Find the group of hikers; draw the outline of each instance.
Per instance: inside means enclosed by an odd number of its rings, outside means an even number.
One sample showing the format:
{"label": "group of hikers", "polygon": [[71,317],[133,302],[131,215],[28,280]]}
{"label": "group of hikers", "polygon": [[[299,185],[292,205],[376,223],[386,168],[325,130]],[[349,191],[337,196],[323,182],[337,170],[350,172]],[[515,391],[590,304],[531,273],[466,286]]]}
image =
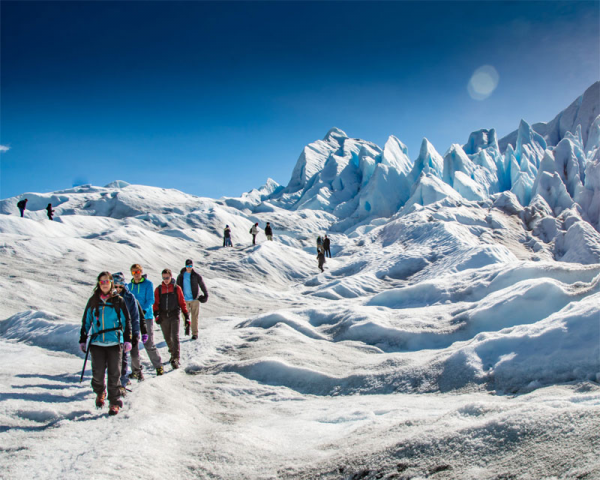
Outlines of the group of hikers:
{"label": "group of hikers", "polygon": [[[225,226],[223,237],[223,247],[233,247],[232,239],[232,235],[231,228],[227,225]],[[256,246],[256,237],[260,231],[258,221],[250,228],[249,232],[252,236],[252,244]],[[273,239],[273,231],[270,222],[267,222],[264,230],[267,240],[272,241]]]}
{"label": "group of hikers", "polygon": [[[17,204],[18,209],[19,208],[21,218],[22,217],[24,217],[24,214],[28,200],[27,198],[20,200]],[[52,203],[48,203],[46,209],[49,220],[53,220],[54,212],[55,211],[52,207]]]}
{"label": "group of hikers", "polygon": [[[133,264],[130,269],[132,278],[128,285],[122,273],[101,272],[98,276],[94,292],[88,301],[83,314],[79,345],[82,352],[91,355],[92,369],[92,387],[96,397],[96,408],[104,407],[108,391],[109,415],[116,415],[123,404],[121,399],[127,392],[126,387],[132,379],[140,381],[144,379],[138,346],[141,341],[157,374],[164,374],[161,357],[154,342],[154,323],[160,326],[168,348],[172,370],[180,367],[180,313],[185,315],[185,335],[191,335],[191,340],[198,340],[198,326],[199,304],[208,301],[208,293],[202,277],[194,270],[193,261],[189,258],[175,280],[170,269],[162,270],[162,283],[155,289],[152,283],[143,272],[141,264]],[[128,375],[129,357],[131,357],[131,373]]]}

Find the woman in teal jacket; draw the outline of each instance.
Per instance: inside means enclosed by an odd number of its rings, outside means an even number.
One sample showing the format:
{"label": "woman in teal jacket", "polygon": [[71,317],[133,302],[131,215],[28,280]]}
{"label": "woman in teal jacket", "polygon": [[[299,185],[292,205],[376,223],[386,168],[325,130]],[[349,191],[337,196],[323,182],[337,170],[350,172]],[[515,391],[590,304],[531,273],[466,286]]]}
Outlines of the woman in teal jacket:
{"label": "woman in teal jacket", "polygon": [[101,272],[98,276],[95,289],[86,306],[82,320],[82,326],[80,338],[80,347],[84,354],[89,347],[92,364],[92,387],[97,396],[96,401],[97,408],[103,408],[106,396],[105,385],[105,373],[108,378],[108,385],[109,415],[116,415],[123,405],[120,399],[119,382],[121,371],[122,354],[132,349],[131,338],[131,319],[123,298],[115,293],[112,275],[108,272]]}

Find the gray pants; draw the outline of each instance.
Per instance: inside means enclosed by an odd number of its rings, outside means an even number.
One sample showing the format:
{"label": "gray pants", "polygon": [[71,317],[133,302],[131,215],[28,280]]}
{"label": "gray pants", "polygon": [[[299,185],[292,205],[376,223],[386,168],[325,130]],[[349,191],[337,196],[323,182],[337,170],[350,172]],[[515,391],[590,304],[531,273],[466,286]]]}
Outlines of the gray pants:
{"label": "gray pants", "polygon": [[168,317],[160,315],[160,319],[161,321],[160,326],[164,337],[168,347],[168,350],[171,356],[170,361],[179,360],[180,356],[180,342],[179,338],[180,322],[180,315]]}
{"label": "gray pants", "polygon": [[[154,339],[154,319],[145,319],[146,324],[148,339],[143,348],[146,350],[152,364],[155,369],[159,368],[162,364],[162,360],[155,344]],[[132,365],[132,369],[133,373],[139,373],[142,369],[139,352],[141,340],[136,345],[132,347],[131,353]]]}
{"label": "gray pants", "polygon": [[122,345],[117,345],[106,347],[91,344],[90,347],[90,352],[92,359],[92,385],[93,391],[97,394],[102,393],[105,389],[105,373],[107,373],[108,382],[108,399],[111,404],[120,398],[119,383],[121,371],[122,351]]}

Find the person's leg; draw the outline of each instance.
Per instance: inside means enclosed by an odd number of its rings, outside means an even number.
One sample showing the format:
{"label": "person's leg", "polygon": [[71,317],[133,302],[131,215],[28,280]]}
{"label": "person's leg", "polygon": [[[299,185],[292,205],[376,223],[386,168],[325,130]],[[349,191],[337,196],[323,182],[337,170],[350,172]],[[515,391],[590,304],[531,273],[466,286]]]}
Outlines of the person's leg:
{"label": "person's leg", "polygon": [[94,393],[99,394],[105,391],[105,387],[106,357],[105,347],[102,347],[94,345],[89,345],[92,365],[92,380],[91,382]]}
{"label": "person's leg", "polygon": [[121,372],[120,383],[124,388],[129,382],[128,372],[129,358],[129,353],[125,352],[123,352],[121,358],[121,366],[120,370]]}
{"label": "person's leg", "polygon": [[171,337],[172,353],[172,360],[176,360],[179,361],[180,355],[180,339],[179,335],[180,325],[180,316],[174,316],[168,320],[171,324],[170,333]]}
{"label": "person's leg", "polygon": [[111,404],[115,403],[120,399],[119,381],[121,374],[121,366],[123,349],[123,345],[115,345],[110,347],[102,347],[106,349],[108,373],[107,375],[108,391],[108,399]]}
{"label": "person's leg", "polygon": [[172,332],[171,334],[172,327],[170,319],[165,314],[165,318],[162,318],[160,325],[165,341],[166,341],[171,358],[172,361],[173,357],[173,350],[174,348],[172,344]]}
{"label": "person's leg", "polygon": [[253,236],[253,245],[255,245],[256,235],[255,234],[251,235]]}
{"label": "person's leg", "polygon": [[140,339],[132,345],[132,349],[130,353],[131,357],[131,361],[132,373],[138,379],[142,369],[139,352],[141,339]]}
{"label": "person's leg", "polygon": [[200,304],[199,300],[195,300],[190,302],[186,302],[190,313],[191,319],[191,332],[193,336],[198,336],[199,320],[199,304]]}
{"label": "person's leg", "polygon": [[152,363],[153,367],[157,369],[162,366],[162,360],[154,341],[154,319],[146,319],[146,324],[148,339],[144,346],[149,358]]}

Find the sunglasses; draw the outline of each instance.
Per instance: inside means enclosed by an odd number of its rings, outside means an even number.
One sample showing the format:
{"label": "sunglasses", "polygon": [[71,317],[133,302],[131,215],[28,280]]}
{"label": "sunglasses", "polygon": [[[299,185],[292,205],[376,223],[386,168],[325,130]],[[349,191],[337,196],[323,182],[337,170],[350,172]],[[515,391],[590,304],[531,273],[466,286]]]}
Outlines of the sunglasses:
{"label": "sunglasses", "polygon": [[163,280],[168,280],[172,277],[170,276],[163,276],[163,278],[162,276]]}
{"label": "sunglasses", "polygon": [[124,288],[124,286],[122,285],[115,285],[115,288],[120,289]]}
{"label": "sunglasses", "polygon": [[99,283],[101,285],[106,285],[111,283],[111,281],[109,280],[99,280],[98,284]]}
{"label": "sunglasses", "polygon": [[133,275],[142,273],[142,271],[140,270],[132,270],[131,272]]}
{"label": "sunglasses", "polygon": [[186,265],[185,268],[193,268],[193,265]]}

